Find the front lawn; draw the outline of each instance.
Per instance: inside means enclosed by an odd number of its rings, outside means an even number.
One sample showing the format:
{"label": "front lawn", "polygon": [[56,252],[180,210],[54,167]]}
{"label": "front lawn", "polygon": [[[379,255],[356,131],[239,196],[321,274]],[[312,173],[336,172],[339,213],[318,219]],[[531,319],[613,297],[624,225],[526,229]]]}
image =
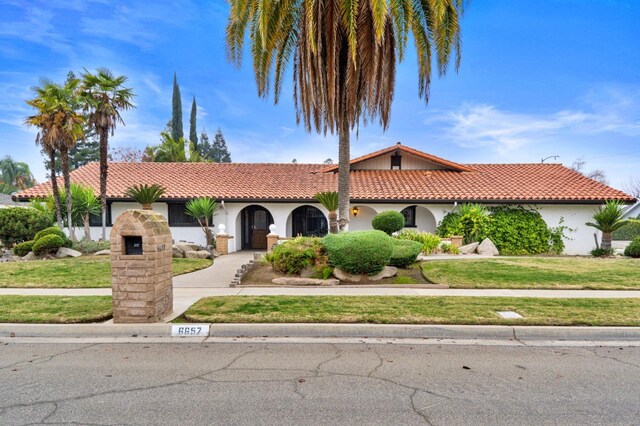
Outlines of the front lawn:
{"label": "front lawn", "polygon": [[[84,257],[52,260],[0,263],[0,288],[98,288],[111,286],[111,276],[110,261],[109,257],[83,256]],[[193,259],[179,258],[173,260],[173,270],[174,276],[183,274],[205,268],[211,265],[212,261],[208,259]]]}
{"label": "front lawn", "polygon": [[54,323],[58,324],[75,323],[100,322],[108,320],[112,317],[112,298],[108,296],[82,296],[74,297],[52,296],[21,296],[8,295],[0,297],[0,323]]}
{"label": "front lawn", "polygon": [[424,277],[431,283],[447,285],[451,288],[500,288],[523,289],[556,289],[635,290],[640,289],[640,260],[634,259],[567,258],[508,258],[469,260],[427,261],[422,264]]}
{"label": "front lawn", "polygon": [[[203,298],[189,308],[184,315],[184,320],[192,322],[234,323],[365,323],[388,324],[436,324],[509,325],[604,326],[640,326],[640,299],[562,299],[485,297],[348,296],[226,296]],[[511,310],[521,314],[525,319],[511,320],[503,319],[495,312]]]}

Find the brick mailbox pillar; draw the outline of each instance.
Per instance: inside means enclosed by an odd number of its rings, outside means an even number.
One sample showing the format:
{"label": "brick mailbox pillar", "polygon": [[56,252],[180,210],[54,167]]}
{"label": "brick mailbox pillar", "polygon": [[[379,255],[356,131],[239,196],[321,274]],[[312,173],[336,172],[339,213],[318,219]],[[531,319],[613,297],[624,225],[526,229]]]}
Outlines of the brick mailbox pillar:
{"label": "brick mailbox pillar", "polygon": [[173,304],[172,279],[172,236],[166,219],[158,213],[148,210],[132,210],[125,211],[116,220],[110,234],[113,306],[113,315],[114,323],[143,323],[158,322],[172,312]]}

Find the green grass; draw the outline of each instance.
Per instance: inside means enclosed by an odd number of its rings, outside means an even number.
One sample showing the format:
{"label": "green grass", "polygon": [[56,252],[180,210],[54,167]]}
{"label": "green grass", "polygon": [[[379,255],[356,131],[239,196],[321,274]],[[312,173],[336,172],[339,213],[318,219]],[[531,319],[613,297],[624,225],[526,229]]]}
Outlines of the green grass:
{"label": "green grass", "polygon": [[110,296],[82,296],[74,297],[52,296],[21,296],[8,295],[0,297],[0,323],[59,323],[63,324],[70,323],[81,323],[106,321],[112,317],[112,300]]}
{"label": "green grass", "polygon": [[[0,263],[0,288],[102,288],[111,286],[111,276],[110,261],[108,257],[82,256],[84,257],[52,260]],[[173,272],[175,276],[202,269],[211,265],[213,261],[206,259],[188,259],[173,259]]]}
{"label": "green grass", "polygon": [[640,260],[634,259],[568,258],[512,258],[447,261],[427,261],[422,264],[424,278],[435,284],[445,284],[452,288],[500,288],[523,289],[583,289],[606,290],[629,290],[640,289]]}
{"label": "green grass", "polygon": [[[239,323],[365,323],[388,324],[419,324],[560,325],[610,326],[640,326],[640,299],[558,299],[491,297],[426,297],[404,296],[227,296],[203,298],[189,308],[183,317],[189,322]],[[507,320],[498,316],[495,311],[514,310],[526,318],[518,320]]]}

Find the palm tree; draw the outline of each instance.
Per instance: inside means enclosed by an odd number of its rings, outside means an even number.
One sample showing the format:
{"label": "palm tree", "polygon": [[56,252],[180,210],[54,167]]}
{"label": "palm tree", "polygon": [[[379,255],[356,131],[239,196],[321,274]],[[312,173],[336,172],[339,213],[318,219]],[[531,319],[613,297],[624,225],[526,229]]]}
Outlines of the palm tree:
{"label": "palm tree", "polygon": [[49,101],[49,90],[54,83],[45,79],[41,79],[41,86],[32,88],[35,94],[34,98],[25,102],[36,110],[36,114],[26,118],[24,123],[28,126],[33,126],[39,129],[36,139],[36,144],[42,146],[49,158],[49,167],[55,208],[56,220],[59,228],[63,229],[63,222],[61,210],[60,193],[57,180],[56,169],[56,152],[59,142],[59,136],[50,110]]}
{"label": "palm tree", "polygon": [[185,150],[185,141],[183,137],[175,141],[168,132],[161,132],[161,143],[158,145],[151,148],[152,157],[154,162],[182,162],[186,161]]}
{"label": "palm tree", "polygon": [[377,118],[385,131],[389,124],[391,105],[394,94],[396,57],[402,61],[409,34],[413,36],[418,58],[418,95],[428,101],[432,60],[434,55],[440,76],[447,72],[451,54],[456,53],[456,70],[459,66],[461,41],[458,17],[462,14],[464,0],[424,0],[420,1],[386,0],[295,0],[266,1],[229,0],[230,10],[227,31],[228,60],[239,66],[241,62],[245,33],[249,29],[254,70],[259,96],[266,97],[273,86],[276,104],[282,91],[282,84],[287,67],[293,61],[294,98],[297,122],[302,121],[307,131],[338,133],[339,140],[339,223],[342,230],[348,229],[350,186],[350,130]]}
{"label": "palm tree", "polygon": [[132,102],[134,95],[132,89],[124,86],[127,81],[127,76],[115,76],[108,68],[98,68],[95,74],[86,71],[82,73],[81,94],[88,117],[88,122],[96,131],[100,140],[100,194],[102,213],[102,239],[106,241],[106,215],[107,203],[106,198],[108,170],[108,137],[113,135],[118,123],[125,125],[119,112],[135,108]]}
{"label": "palm tree", "polygon": [[339,196],[337,192],[320,192],[315,194],[314,198],[324,206],[329,212],[329,230],[333,235],[338,233],[337,213],[339,202]]}
{"label": "palm tree", "polygon": [[186,213],[198,220],[198,222],[205,233],[206,245],[208,246],[212,245],[213,237],[212,231],[209,227],[213,217],[216,213],[218,207],[214,199],[203,197],[190,200],[185,207]]}
{"label": "palm tree", "polygon": [[152,210],[152,205],[165,194],[166,190],[165,188],[158,184],[146,185],[148,184],[141,184],[139,185],[134,185],[128,188],[124,194],[125,196],[133,198],[136,201],[141,204],[144,210]]}
{"label": "palm tree", "polygon": [[612,233],[625,224],[623,217],[623,203],[615,200],[609,200],[595,212],[593,216],[594,222],[590,222],[586,223],[587,226],[594,227],[602,232],[601,245],[600,249],[607,250],[611,250],[612,243]]}

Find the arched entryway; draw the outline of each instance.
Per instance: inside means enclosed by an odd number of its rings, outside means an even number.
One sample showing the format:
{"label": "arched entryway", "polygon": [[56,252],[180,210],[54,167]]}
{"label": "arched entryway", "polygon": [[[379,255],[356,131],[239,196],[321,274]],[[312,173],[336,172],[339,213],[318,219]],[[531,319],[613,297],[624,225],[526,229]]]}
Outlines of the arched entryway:
{"label": "arched entryway", "polygon": [[414,205],[405,208],[401,212],[405,219],[405,228],[413,228],[419,231],[423,231],[431,233],[435,232],[437,223],[434,216],[429,209],[422,206]]}
{"label": "arched entryway", "polygon": [[306,205],[294,209],[291,214],[291,224],[292,236],[321,237],[328,233],[328,223],[324,214],[316,207]]}
{"label": "arched entryway", "polygon": [[257,205],[252,205],[244,208],[240,213],[241,225],[241,248],[245,249],[266,250],[267,246],[267,235],[269,232],[269,225],[274,223],[271,213],[264,207]]}
{"label": "arched entryway", "polygon": [[372,228],[371,222],[377,212],[373,208],[363,205],[352,205],[350,209],[349,228],[350,231],[371,230]]}

